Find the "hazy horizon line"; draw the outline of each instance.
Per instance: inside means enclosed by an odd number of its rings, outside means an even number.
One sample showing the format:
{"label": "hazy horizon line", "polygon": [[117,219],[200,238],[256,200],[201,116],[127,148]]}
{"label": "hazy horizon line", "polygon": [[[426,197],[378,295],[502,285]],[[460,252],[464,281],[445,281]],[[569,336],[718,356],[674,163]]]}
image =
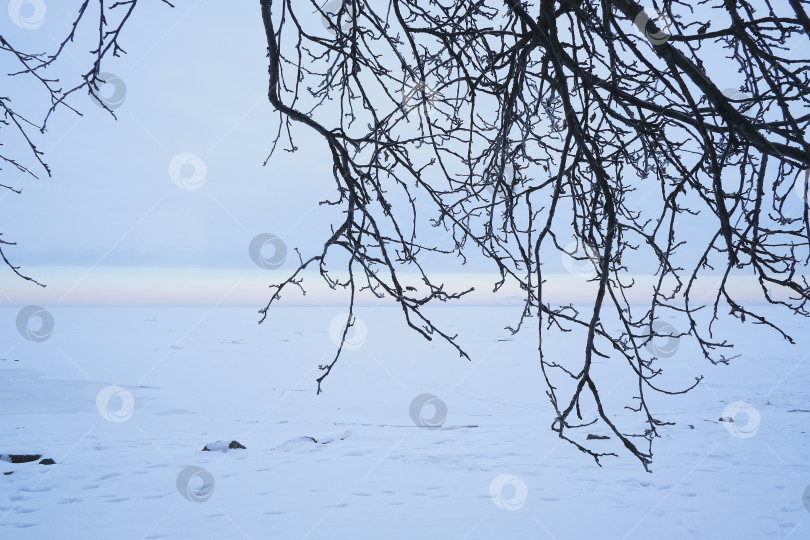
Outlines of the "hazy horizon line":
{"label": "hazy horizon line", "polygon": [[[73,266],[39,266],[23,268],[22,273],[46,284],[44,288],[6,272],[6,278],[0,281],[0,306],[4,307],[30,304],[75,305],[257,305],[270,300],[270,284],[283,282],[292,274],[292,270],[175,267]],[[510,305],[523,303],[524,293],[516,283],[507,281],[497,292],[493,292],[494,285],[500,278],[498,274],[482,272],[434,272],[429,275],[435,285],[444,284],[445,292],[460,292],[473,287],[474,291],[457,300],[449,301],[448,305]],[[587,304],[593,297],[596,287],[586,270],[575,273],[550,273],[544,275],[544,300],[561,304]],[[305,296],[297,286],[287,286],[278,305],[339,305],[348,303],[348,291],[330,288],[317,272],[302,272]],[[763,302],[762,293],[752,276],[729,276],[726,286],[739,301]],[[652,274],[624,274],[623,278],[636,281],[627,299],[634,304],[644,304],[651,298],[652,288],[658,277]],[[722,275],[702,277],[696,283],[691,299],[696,303],[703,303],[713,297]],[[416,287],[415,295],[427,290],[419,275],[403,273],[400,277],[402,286]],[[367,305],[390,301],[391,296],[381,300],[366,290],[357,294],[357,304]],[[345,272],[330,272],[331,277],[343,279],[348,277]]]}

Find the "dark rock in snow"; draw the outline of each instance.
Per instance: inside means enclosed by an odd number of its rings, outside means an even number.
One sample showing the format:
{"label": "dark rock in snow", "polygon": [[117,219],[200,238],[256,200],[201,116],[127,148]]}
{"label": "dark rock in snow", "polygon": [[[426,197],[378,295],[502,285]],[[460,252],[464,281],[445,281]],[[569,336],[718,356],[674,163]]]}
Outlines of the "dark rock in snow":
{"label": "dark rock in snow", "polygon": [[5,475],[9,475],[13,474],[13,471],[10,471],[2,473]]}
{"label": "dark rock in snow", "polygon": [[44,465],[53,465],[57,463],[52,459],[50,458],[45,458],[47,459],[42,459],[39,463],[39,464]]}
{"label": "dark rock in snow", "polygon": [[201,451],[214,451],[227,452],[232,449],[246,449],[246,447],[237,441],[233,440],[229,443],[224,441],[216,441],[216,442],[207,444]]}
{"label": "dark rock in snow", "polygon": [[18,454],[0,454],[0,460],[6,461],[12,463],[24,463],[39,460],[42,456],[38,454],[34,455]]}
{"label": "dark rock in snow", "polygon": [[586,438],[588,440],[606,440],[611,438],[609,436],[605,436],[593,434],[588,434]]}

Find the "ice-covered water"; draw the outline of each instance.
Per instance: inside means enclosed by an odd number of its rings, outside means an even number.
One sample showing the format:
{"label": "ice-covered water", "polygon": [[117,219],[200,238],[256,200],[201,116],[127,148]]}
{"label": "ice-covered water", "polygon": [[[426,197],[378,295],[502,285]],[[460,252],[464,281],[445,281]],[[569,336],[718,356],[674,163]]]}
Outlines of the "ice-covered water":
{"label": "ice-covered water", "polygon": [[[543,389],[532,328],[513,338],[502,327],[515,321],[516,307],[441,307],[435,314],[472,355],[469,363],[440,341],[427,342],[403,328],[401,310],[360,307],[349,350],[316,396],[317,367],[334,355],[334,319],[344,311],[339,307],[279,307],[261,327],[254,308],[70,307],[52,309],[53,335],[40,342],[26,340],[15,328],[18,306],[0,309],[3,336],[0,354],[0,453],[34,453],[55,459],[56,465],[1,463],[0,492],[0,538],[543,538],[558,539],[809,538],[810,512],[801,499],[809,484],[810,364],[807,360],[806,322],[782,318],[800,341],[793,347],[751,324],[727,328],[742,355],[732,366],[712,366],[685,342],[666,362],[664,385],[674,389],[703,373],[705,381],[687,396],[652,400],[660,419],[677,422],[656,441],[653,473],[648,473],[631,457],[605,458],[603,468],[549,431],[552,413]],[[617,370],[611,395],[632,394],[632,379]],[[234,439],[248,448],[202,453],[206,444]],[[582,354],[578,345],[554,338],[551,354]],[[752,407],[733,409],[741,432],[718,420],[735,401]]]}

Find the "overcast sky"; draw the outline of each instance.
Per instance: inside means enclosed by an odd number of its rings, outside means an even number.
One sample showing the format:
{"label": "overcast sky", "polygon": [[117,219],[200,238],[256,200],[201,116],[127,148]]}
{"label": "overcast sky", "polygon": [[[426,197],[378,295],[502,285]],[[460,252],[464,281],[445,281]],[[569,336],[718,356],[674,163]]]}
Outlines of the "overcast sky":
{"label": "overcast sky", "polygon": [[[0,226],[5,238],[19,244],[7,252],[29,273],[49,284],[63,281],[64,271],[38,268],[58,266],[96,267],[82,285],[94,282],[109,267],[169,267],[235,269],[261,276],[264,271],[252,262],[247,251],[251,240],[259,233],[275,234],[289,246],[288,258],[278,270],[293,269],[294,246],[313,247],[334,215],[316,203],[331,193],[330,164],[317,149],[323,144],[302,131],[300,145],[308,150],[294,154],[281,152],[264,168],[277,120],[267,99],[266,43],[257,2],[177,2],[174,10],[157,1],[142,1],[128,23],[121,42],[129,54],[107,60],[104,69],[119,79],[104,87],[102,95],[116,101],[117,122],[85,95],[77,95],[74,104],[85,116],[81,117],[63,108],[49,125],[48,133],[38,141],[54,174],[37,181],[19,174],[14,185],[23,189],[21,196],[0,192]],[[30,44],[33,50],[52,50],[67,33],[80,1],[49,1],[40,26],[20,29],[8,13],[0,13],[1,33],[14,44]],[[62,61],[59,73],[75,76],[87,70],[93,18]],[[24,104],[38,120],[45,104],[33,92]],[[4,272],[2,282],[6,289],[20,289],[12,276]],[[23,17],[36,15],[36,4],[23,5]],[[155,273],[144,270],[132,276]]]}
{"label": "overcast sky", "polygon": [[[216,2],[180,1],[173,10],[157,0],[142,0],[120,39],[128,54],[107,60],[104,68],[112,77],[102,95],[115,102],[116,121],[85,94],[76,95],[72,104],[84,114],[80,117],[63,107],[50,122],[47,133],[37,140],[54,175],[34,180],[4,168],[3,181],[23,189],[22,196],[0,191],[0,231],[5,239],[19,244],[6,252],[23,271],[50,285],[47,293],[21,282],[7,270],[0,274],[0,301],[17,304],[35,299],[94,302],[117,295],[131,299],[151,290],[159,297],[183,285],[186,300],[220,298],[236,281],[248,283],[243,299],[261,295],[270,274],[294,270],[294,246],[311,255],[320,245],[338,216],[334,207],[318,206],[317,202],[335,194],[330,160],[321,141],[302,128],[296,132],[299,153],[278,152],[267,166],[263,166],[279,121],[268,101],[266,43],[257,1]],[[11,1],[8,14],[0,12],[0,34],[19,47],[52,52],[69,30],[80,1]],[[75,84],[76,76],[88,70],[94,30],[91,15],[56,69],[57,74]],[[252,239],[261,233],[276,235],[287,247],[287,259],[272,261],[273,271],[257,267],[247,252]],[[44,110],[43,96],[32,90],[21,103],[18,91],[16,104],[41,120]],[[441,269],[460,278],[494,268],[473,262],[468,268],[457,268],[454,257]],[[549,261],[549,272],[566,273],[562,261]],[[205,274],[207,286],[198,280],[192,288],[189,283]],[[1,142],[13,148],[6,131]],[[3,65],[4,73],[15,68]]]}

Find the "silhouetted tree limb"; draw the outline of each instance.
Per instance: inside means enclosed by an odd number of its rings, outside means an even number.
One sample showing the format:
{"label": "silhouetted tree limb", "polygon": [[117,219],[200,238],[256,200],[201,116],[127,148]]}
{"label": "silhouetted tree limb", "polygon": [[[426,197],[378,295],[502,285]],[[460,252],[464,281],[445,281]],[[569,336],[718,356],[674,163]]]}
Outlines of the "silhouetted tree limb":
{"label": "silhouetted tree limb", "polygon": [[[344,208],[344,220],[334,228],[319,256],[303,262],[291,281],[277,285],[263,316],[282,290],[314,262],[329,286],[350,288],[352,314],[357,283],[400,304],[408,324],[430,339],[436,333],[465,353],[420,312],[427,303],[459,298],[433,282],[420,261],[431,252],[458,257],[463,265],[473,250],[482,253],[500,274],[495,291],[508,281],[519,285],[526,295],[515,333],[529,317],[537,316],[540,363],[548,396],[557,413],[551,428],[597,461],[607,454],[577,436],[578,428],[602,423],[647,469],[660,422],[648,408],[645,390],[674,394],[689,391],[665,389],[653,381],[663,370],[651,340],[692,338],[708,360],[727,364],[729,343],[712,338],[712,327],[725,303],[734,317],[769,326],[790,342],[792,338],[753,307],[746,307],[728,286],[730,277],[748,275],[761,287],[762,300],[807,317],[808,205],[786,200],[792,190],[806,197],[810,147],[804,132],[810,120],[807,59],[792,53],[787,41],[808,42],[807,1],[772,4],[725,0],[694,5],[666,0],[654,3],[661,16],[630,0],[506,2],[501,6],[478,1],[354,0],[260,0],[269,56],[269,100],[279,112],[280,124],[273,151],[284,137],[295,152],[291,121],[306,125],[325,139],[331,155],[338,199],[326,203]],[[546,301],[543,264],[558,254],[593,266],[593,298],[587,311]],[[621,359],[638,384],[627,408],[637,419],[635,426],[607,404],[593,363],[596,357]],[[553,328],[569,334],[583,350],[580,358],[549,359],[544,352],[544,337]],[[333,251],[348,253],[349,282],[339,283],[330,278],[325,261]],[[631,304],[628,294],[637,285],[630,273],[656,277],[645,308]],[[426,217],[450,239],[433,245],[419,241]],[[695,296],[697,279],[713,274],[720,280],[711,300]],[[659,330],[664,313],[682,317],[683,330]],[[401,275],[417,273],[425,287],[403,289]],[[737,88],[727,88],[727,67],[732,62],[740,74]],[[687,223],[697,223],[704,235],[680,235]],[[318,381],[320,386],[341,355],[342,345]]]}
{"label": "silhouetted tree limb", "polygon": [[[86,91],[101,106],[115,118],[113,111],[98,93],[105,81],[101,79],[103,62],[111,56],[115,57],[126,53],[119,41],[123,29],[140,0],[123,0],[112,2],[83,0],[66,36],[52,53],[25,50],[11,43],[6,36],[0,35],[0,58],[8,77],[26,79],[33,82],[32,92],[41,91],[48,103],[40,120],[31,113],[20,113],[20,107],[31,103],[16,103],[11,97],[0,95],[0,134],[4,139],[19,139],[28,151],[28,156],[17,157],[6,152],[0,142],[0,173],[4,180],[0,182],[0,190],[20,194],[22,190],[15,186],[26,177],[39,180],[38,170],[50,177],[51,171],[35,141],[37,136],[46,132],[49,118],[62,108],[82,117],[81,112],[69,102],[74,94]],[[97,36],[96,47],[89,51],[91,60],[79,81],[68,83],[67,89],[59,78],[54,78],[48,70],[56,67],[64,57],[73,43],[80,26],[96,29]],[[44,285],[29,277],[20,274],[19,267],[12,265],[3,251],[3,245],[17,244],[0,240],[0,257],[17,275],[44,287]],[[9,175],[9,170],[18,174],[18,180],[5,180]],[[27,93],[22,97],[30,100],[32,93]],[[160,1],[173,7],[167,0]],[[70,61],[77,61],[75,55]]]}
{"label": "silhouetted tree limb", "polygon": [[[303,292],[303,270],[316,269],[331,288],[349,290],[349,314],[334,359],[321,367],[317,390],[338,362],[354,317],[355,298],[362,290],[396,301],[407,324],[427,339],[439,336],[467,358],[465,351],[422,312],[426,304],[458,300],[472,290],[452,291],[432,279],[424,264],[426,256],[450,256],[465,264],[471,254],[482,255],[500,275],[492,291],[512,282],[526,295],[513,333],[536,316],[539,358],[547,395],[556,413],[551,426],[558,435],[597,460],[615,454],[582,437],[583,428],[600,424],[648,469],[660,422],[647,407],[647,391],[678,395],[693,388],[667,389],[654,379],[664,372],[655,338],[690,339],[712,363],[728,363],[728,342],[713,337],[713,326],[727,307],[737,319],[767,326],[790,342],[793,338],[755,306],[747,306],[729,285],[732,278],[748,275],[759,288],[762,301],[807,317],[810,222],[808,201],[808,60],[795,50],[810,37],[809,1],[684,3],[667,0],[655,2],[656,14],[629,0],[507,0],[501,5],[470,0],[331,0],[260,0],[268,47],[270,100],[281,120],[270,154],[286,141],[294,152],[293,121],[315,131],[328,144],[337,196],[322,203],[343,209],[344,218],[331,229],[319,254],[299,258],[299,268],[284,282],[274,285],[262,317],[290,286]],[[21,192],[6,171],[33,178],[51,173],[35,140],[58,109],[80,114],[69,100],[84,89],[112,114],[99,94],[103,59],[121,54],[120,34],[139,0],[84,2],[54,53],[22,51],[0,35],[0,54],[17,67],[8,74],[29,79],[49,98],[40,120],[20,112],[9,96],[0,96],[2,135],[14,134],[28,153],[20,157],[0,151],[1,191]],[[589,271],[592,297],[587,308],[548,301],[549,274],[543,266],[562,257]],[[97,25],[98,40],[80,80],[66,85],[47,74],[70,47],[80,25]],[[611,368],[635,377],[635,389],[623,409],[608,402],[595,361],[611,358]],[[583,354],[568,358],[549,358],[543,343],[550,331],[561,331]],[[644,285],[632,276],[648,274],[655,278],[644,307],[633,303],[630,295]],[[335,279],[328,271],[336,254],[344,254],[349,278]],[[697,295],[697,282],[711,275],[720,279],[710,299]],[[1,249],[14,243],[0,239],[0,255],[6,265],[23,278]],[[738,82],[726,82],[730,72],[719,64],[735,66]],[[663,320],[680,316],[679,331]]]}

